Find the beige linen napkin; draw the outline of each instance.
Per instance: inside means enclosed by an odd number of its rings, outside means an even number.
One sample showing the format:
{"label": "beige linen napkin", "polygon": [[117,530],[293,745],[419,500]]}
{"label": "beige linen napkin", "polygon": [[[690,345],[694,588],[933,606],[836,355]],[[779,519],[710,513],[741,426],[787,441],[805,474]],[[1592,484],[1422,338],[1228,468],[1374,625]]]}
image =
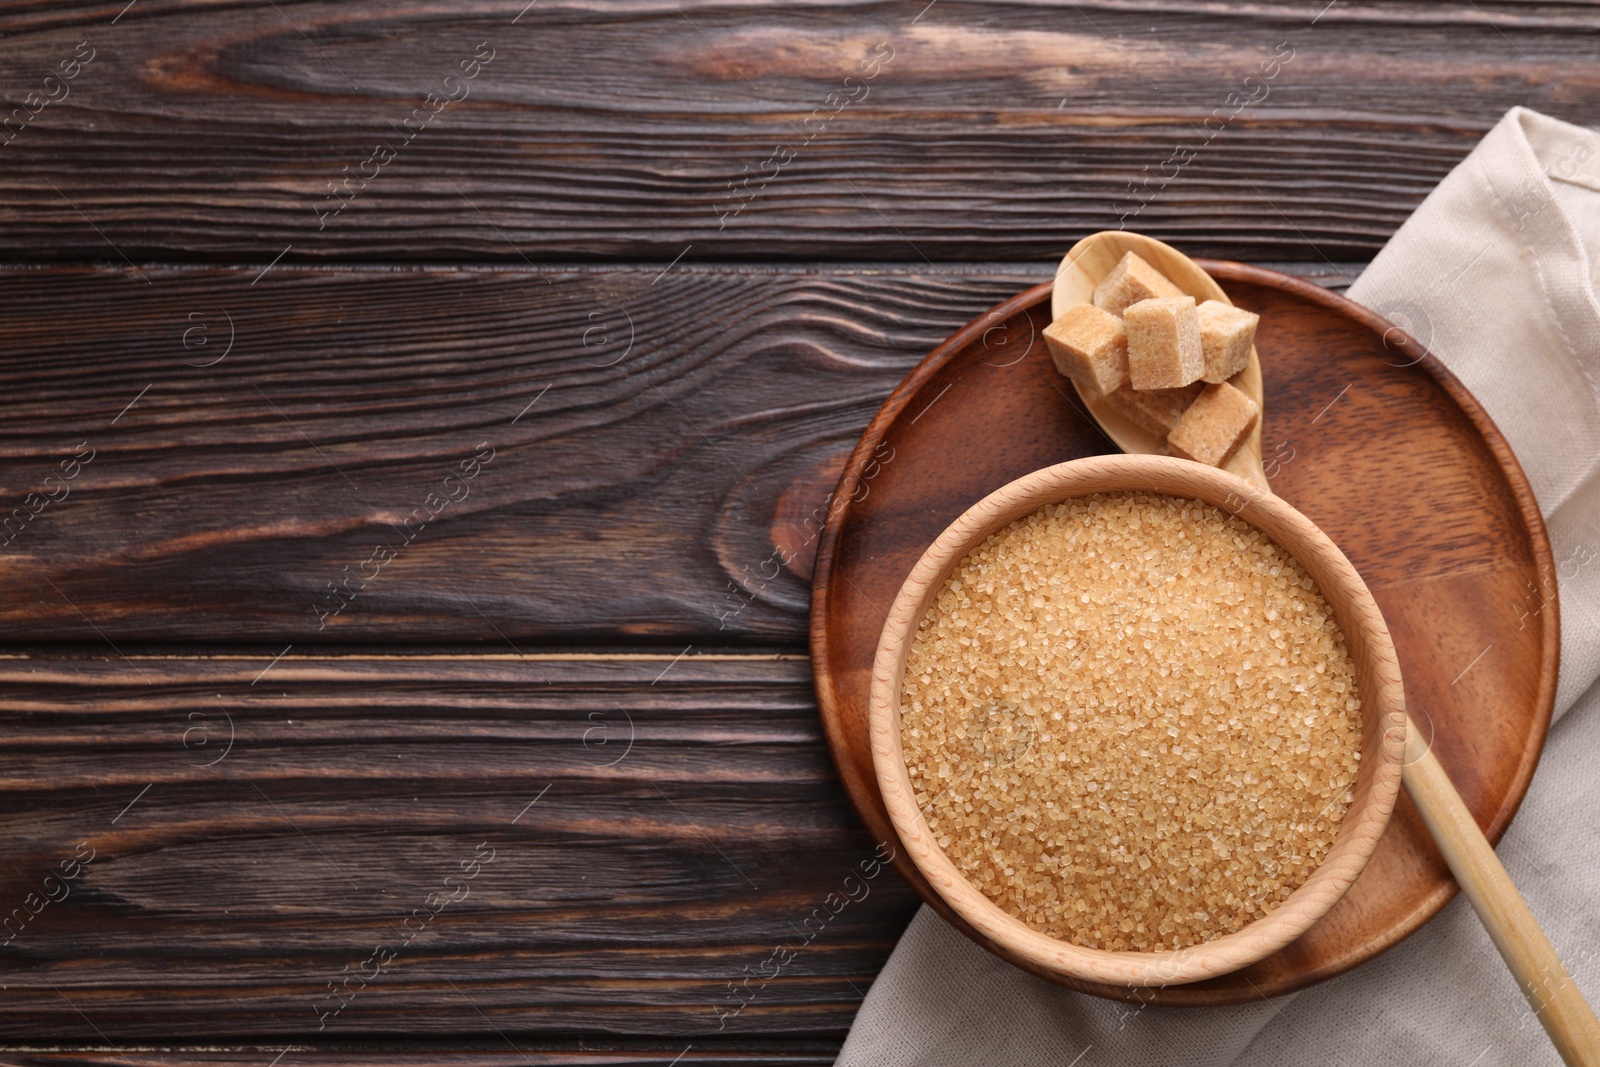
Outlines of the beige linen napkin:
{"label": "beige linen napkin", "polygon": [[[1497,851],[1591,1003],[1600,1001],[1600,772],[1600,441],[1600,135],[1518,107],[1509,112],[1406,222],[1348,293],[1411,332],[1450,367],[1486,409],[1514,448],[1547,518],[1557,571],[1562,637],[1556,725],[1522,810]],[[1417,934],[1369,964],[1295,996],[1231,1009],[1142,1008],[1080,995],[1015,970],[974,945],[923,907],[870,990],[837,1063],[841,1067],[1090,1067],[1096,1065],[1454,1064],[1464,1067],[1560,1063],[1471,910],[1459,897]]]}

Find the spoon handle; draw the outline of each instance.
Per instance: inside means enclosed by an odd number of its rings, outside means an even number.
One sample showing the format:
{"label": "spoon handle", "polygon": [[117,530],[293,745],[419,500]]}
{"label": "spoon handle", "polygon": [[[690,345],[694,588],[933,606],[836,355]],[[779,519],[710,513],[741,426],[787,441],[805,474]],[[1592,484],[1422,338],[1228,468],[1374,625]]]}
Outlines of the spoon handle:
{"label": "spoon handle", "polygon": [[1412,721],[1408,720],[1403,783],[1461,889],[1465,893],[1565,1064],[1600,1065],[1600,1024],[1454,786]]}

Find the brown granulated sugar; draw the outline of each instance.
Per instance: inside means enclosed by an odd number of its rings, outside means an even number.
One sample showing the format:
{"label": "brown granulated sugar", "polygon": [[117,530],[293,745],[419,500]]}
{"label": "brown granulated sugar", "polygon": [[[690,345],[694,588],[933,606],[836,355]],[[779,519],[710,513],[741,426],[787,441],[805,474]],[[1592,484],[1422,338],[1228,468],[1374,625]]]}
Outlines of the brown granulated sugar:
{"label": "brown granulated sugar", "polygon": [[902,741],[917,801],[944,852],[975,886],[1004,910],[1045,934],[1091,948],[1142,951],[1183,948],[1229,933],[1272,911],[1320,865],[1351,799],[1360,753],[1360,705],[1351,660],[1330,609],[1301,565],[1267,536],[1212,505],[1152,493],[1095,494],[1042,509],[1001,529],[961,561],[925,614],[908,656],[902,691]]}

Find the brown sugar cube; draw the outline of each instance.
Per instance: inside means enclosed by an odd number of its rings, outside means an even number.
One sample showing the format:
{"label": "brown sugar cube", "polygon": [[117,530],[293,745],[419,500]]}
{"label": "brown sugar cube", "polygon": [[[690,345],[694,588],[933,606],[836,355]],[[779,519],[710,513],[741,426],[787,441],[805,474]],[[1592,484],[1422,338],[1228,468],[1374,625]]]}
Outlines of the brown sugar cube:
{"label": "brown sugar cube", "polygon": [[1105,401],[1112,409],[1127,418],[1136,425],[1163,440],[1204,386],[1202,382],[1175,389],[1149,390],[1141,391],[1125,386],[1106,396]]}
{"label": "brown sugar cube", "polygon": [[1197,309],[1204,365],[1202,380],[1211,383],[1223,382],[1246,367],[1260,315],[1218,301],[1209,300],[1199,304]]}
{"label": "brown sugar cube", "polygon": [[1182,296],[1182,290],[1135,253],[1129,251],[1095,288],[1092,300],[1096,306],[1114,315],[1122,316],[1127,307],[1142,300]]}
{"label": "brown sugar cube", "polygon": [[1129,374],[1133,388],[1140,390],[1176,388],[1188,385],[1200,378],[1204,365],[1196,304],[1191,296],[1147,299],[1129,306],[1123,314],[1128,341]]}
{"label": "brown sugar cube", "polygon": [[1248,396],[1228,383],[1207,384],[1167,436],[1170,454],[1219,467],[1230,457],[1244,438],[1256,424],[1260,410],[1259,405]]}
{"label": "brown sugar cube", "polygon": [[1128,381],[1127,337],[1122,320],[1090,304],[1079,304],[1069,309],[1043,331],[1051,356],[1058,371],[1104,394],[1108,394],[1122,387]]}

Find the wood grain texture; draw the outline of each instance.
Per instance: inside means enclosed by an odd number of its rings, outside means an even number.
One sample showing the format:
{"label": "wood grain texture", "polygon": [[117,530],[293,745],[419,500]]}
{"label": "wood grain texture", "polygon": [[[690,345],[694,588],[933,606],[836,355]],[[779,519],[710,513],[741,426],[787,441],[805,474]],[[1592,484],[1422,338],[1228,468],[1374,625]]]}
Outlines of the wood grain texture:
{"label": "wood grain texture", "polygon": [[[933,259],[1054,258],[1085,233],[1126,224],[1196,253],[1258,259],[1367,258],[1502,113],[1520,103],[1581,123],[1600,105],[1593,61],[1600,17],[1579,4],[1346,2],[1326,11],[1285,3],[1098,3],[1072,8],[1010,3],[807,4],[638,2],[619,8],[546,0],[518,19],[524,0],[396,6],[145,1],[118,17],[122,4],[20,5],[0,14],[0,78],[14,122],[0,137],[0,253],[11,262],[197,260],[455,262],[608,257]],[[94,51],[69,84],[45,84],[82,42]],[[483,43],[494,55],[469,83],[446,83]],[[460,97],[404,130],[430,92]],[[881,40],[893,51],[870,79],[860,80],[862,62]]]}
{"label": "wood grain texture", "polygon": [[[1554,696],[1558,642],[1550,552],[1537,506],[1505,441],[1443,366],[1392,337],[1377,316],[1312,286],[1238,264],[1202,262],[1238,304],[1263,316],[1256,338],[1266,391],[1264,439],[1273,489],[1337,542],[1371,589],[1395,639],[1409,712],[1492,843],[1500,837],[1521,800],[1542,747]],[[971,502],[1029,471],[1074,457],[1109,452],[1113,447],[1063,389],[1037,335],[1048,321],[1049,286],[1039,286],[979,317],[928,358],[886,402],[852,457],[840,486],[847,486],[887,446],[898,458],[873,481],[873,493],[837,510],[819,548],[812,630],[819,699],[837,765],[869,828],[886,833],[888,820],[876,787],[866,727],[871,658],[889,605],[920,554]],[[1297,941],[1244,971],[1191,985],[1139,990],[1062,980],[1078,989],[1147,1003],[1232,1004],[1297,989],[1347,970],[1401,940],[1439,910],[1457,889],[1415,810],[1404,798],[1366,869],[1339,904]],[[1032,356],[997,363],[983,340],[998,328],[1029,341]],[[901,868],[936,908],[944,905],[904,862]]]}
{"label": "wood grain texture", "polygon": [[858,824],[831,771],[813,705],[803,657],[315,656],[255,657],[187,656],[96,659],[63,652],[0,659],[0,832],[9,848],[0,888],[7,941],[0,949],[0,1035],[12,1043],[47,1038],[117,1044],[214,1037],[323,1040],[407,1033],[475,1037],[594,1034],[678,1037],[796,1034],[838,1040],[916,902]]}
{"label": "wood grain texture", "polygon": [[[945,334],[1019,283],[1015,269],[936,275],[925,269],[564,271],[545,280],[533,270],[300,270],[278,267],[252,287],[249,272],[150,268],[151,285],[99,270],[0,271],[0,297],[11,310],[0,366],[8,397],[0,416],[0,519],[22,508],[0,543],[0,640],[264,642],[479,641],[503,651],[528,643],[638,642],[803,644],[808,578],[776,564],[775,539],[808,560],[838,468],[881,398]],[[31,514],[50,477],[81,443],[95,451],[62,498]],[[495,455],[465,487],[446,480],[486,442]],[[430,496],[466,495],[433,512]],[[396,549],[394,560],[372,559],[378,545]]]}

